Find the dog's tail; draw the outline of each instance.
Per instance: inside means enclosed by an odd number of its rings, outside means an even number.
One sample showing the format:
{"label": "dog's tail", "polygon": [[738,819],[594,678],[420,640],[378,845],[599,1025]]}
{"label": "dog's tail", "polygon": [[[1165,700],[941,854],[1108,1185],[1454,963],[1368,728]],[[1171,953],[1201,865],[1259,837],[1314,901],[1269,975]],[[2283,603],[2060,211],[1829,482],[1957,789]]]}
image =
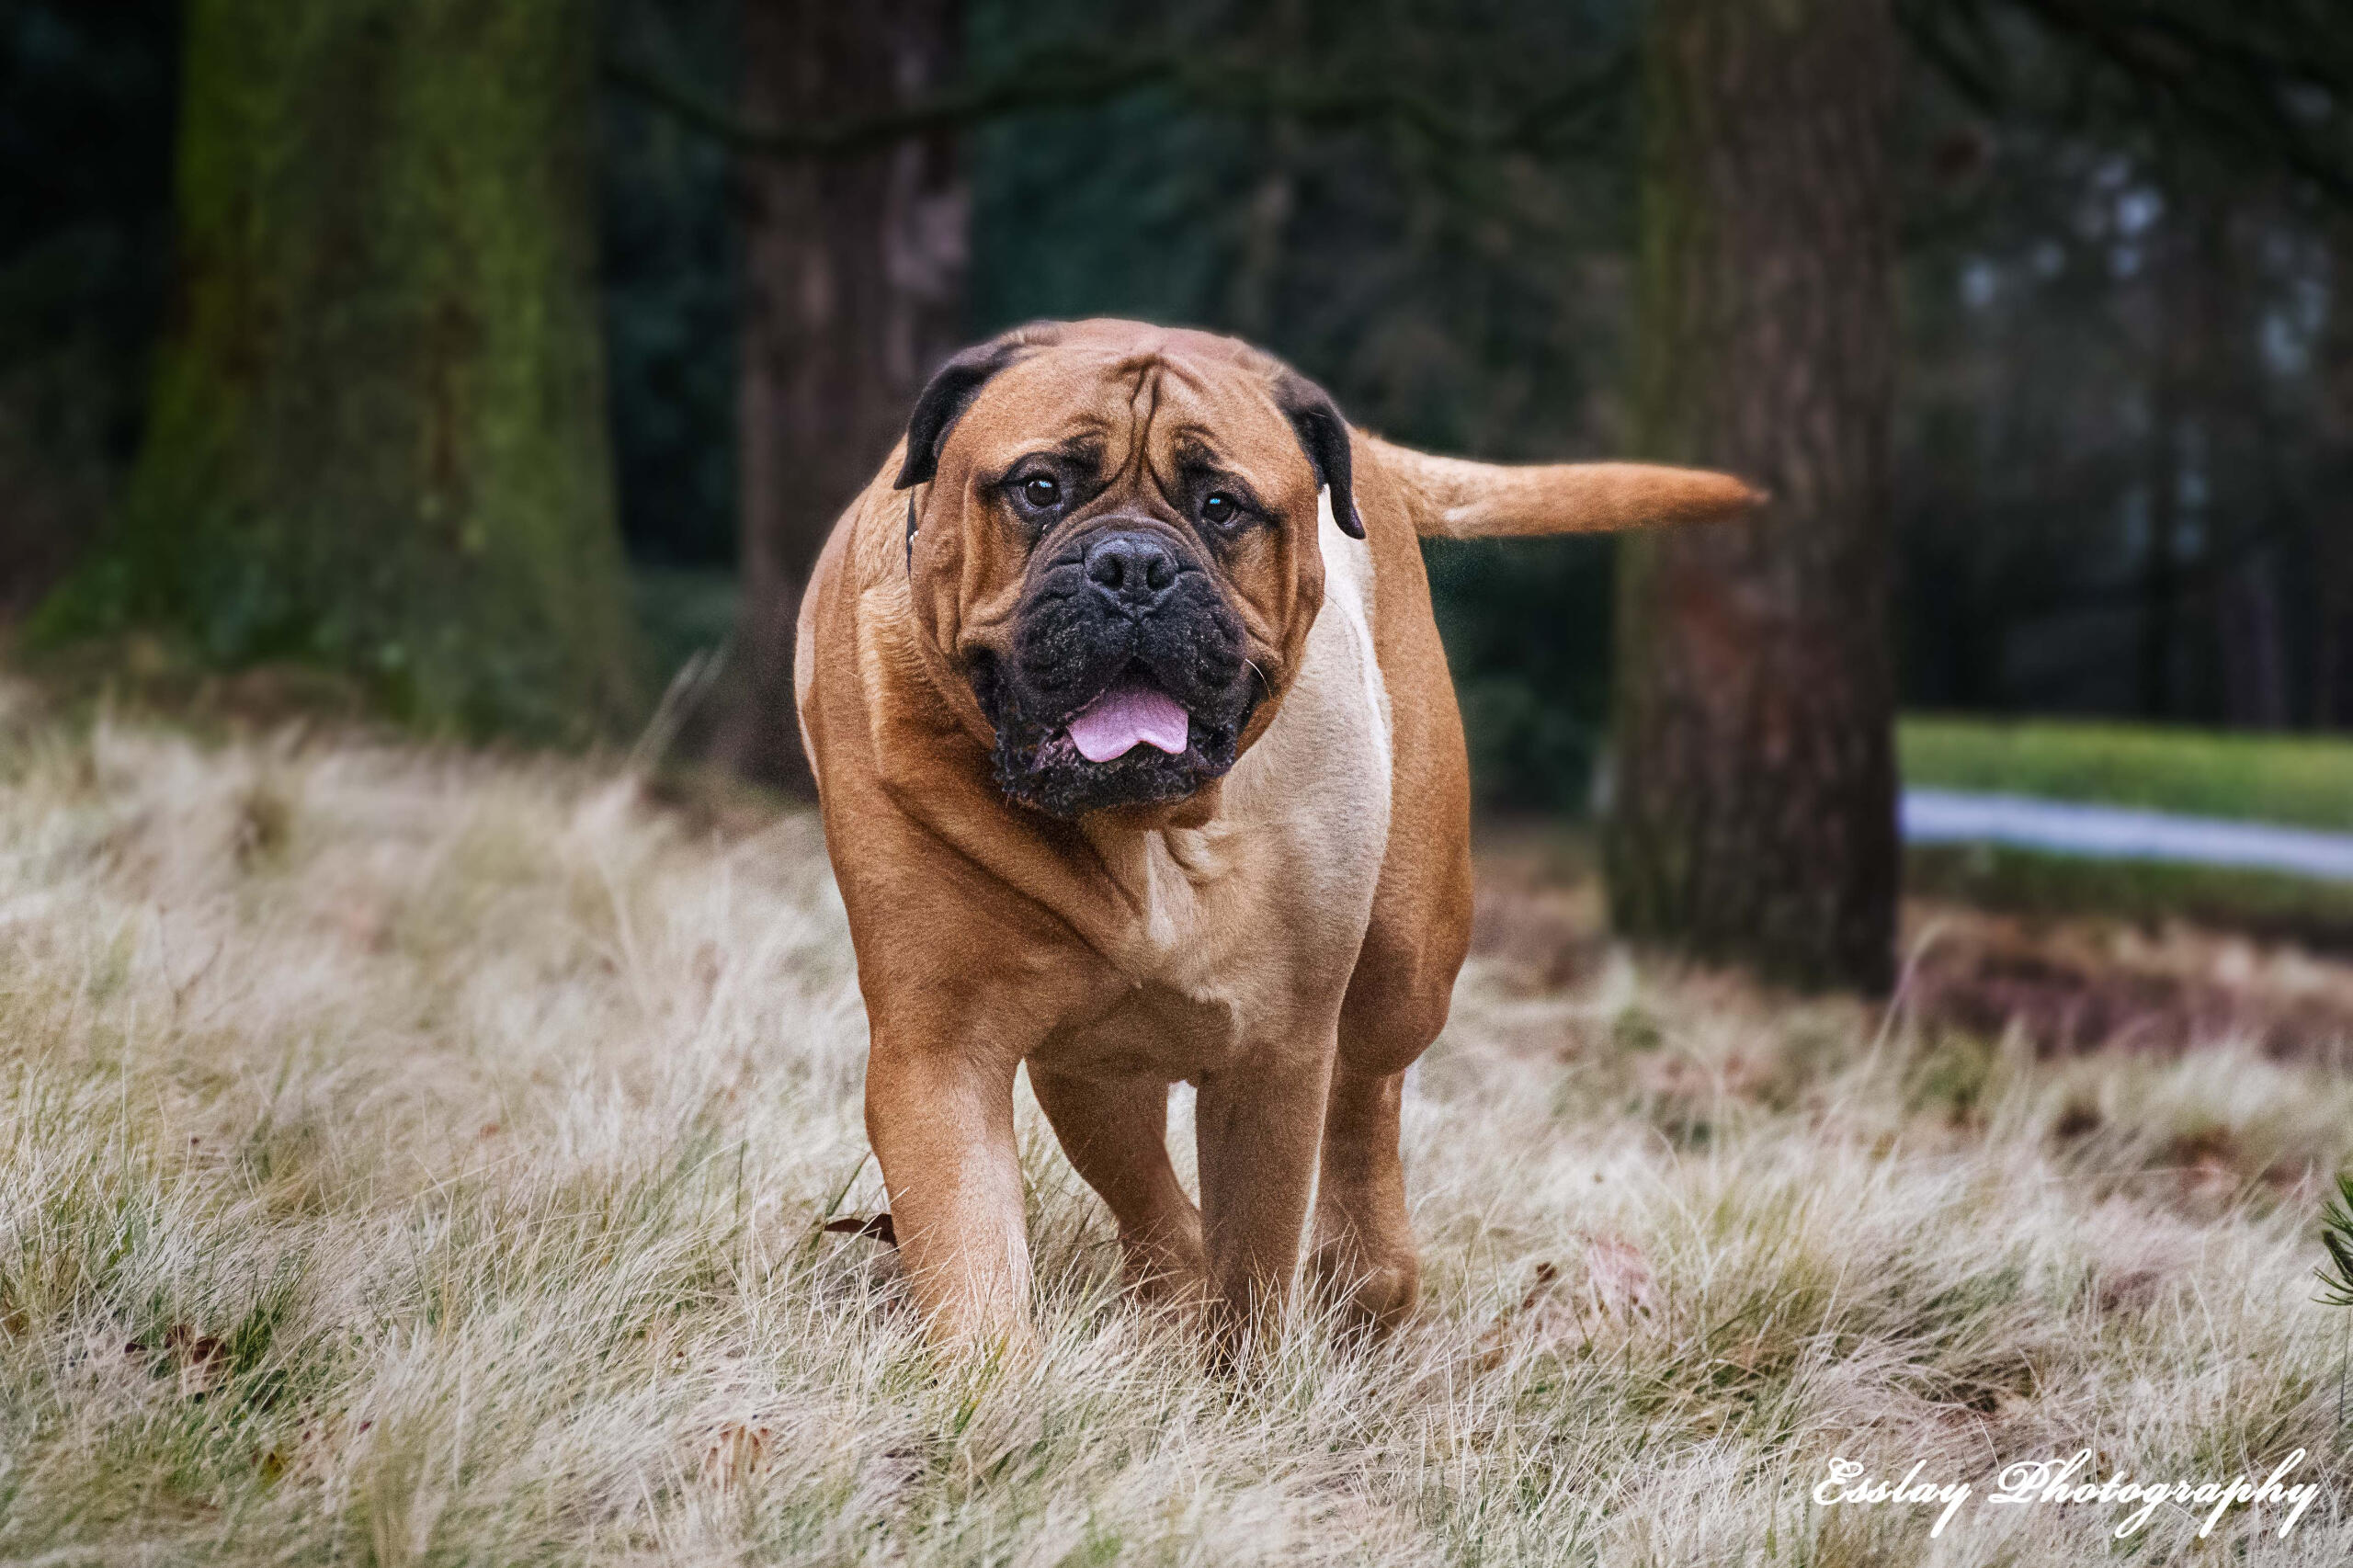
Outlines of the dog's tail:
{"label": "dog's tail", "polygon": [[1768,497],[1733,476],[1710,471],[1631,462],[1607,462],[1509,466],[1425,454],[1363,434],[1381,461],[1415,500],[1415,528],[1422,537],[1462,539],[1519,537],[1613,531],[1647,526],[1725,519],[1745,515]]}

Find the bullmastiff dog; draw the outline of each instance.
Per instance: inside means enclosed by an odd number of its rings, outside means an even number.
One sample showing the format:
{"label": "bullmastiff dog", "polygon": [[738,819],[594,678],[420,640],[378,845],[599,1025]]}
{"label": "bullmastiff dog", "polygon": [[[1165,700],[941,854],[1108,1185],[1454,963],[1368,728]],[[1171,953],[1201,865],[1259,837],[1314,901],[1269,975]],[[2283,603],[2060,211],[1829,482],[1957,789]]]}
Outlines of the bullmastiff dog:
{"label": "bullmastiff dog", "polygon": [[[1356,1324],[1384,1330],[1413,1308],[1419,1278],[1399,1153],[1403,1075],[1440,1030],[1470,935],[1472,892],[1466,750],[1417,541],[1593,531],[1736,514],[1756,497],[1721,474],[1620,462],[1510,468],[1420,454],[1349,426],[1323,391],[1265,353],[1222,336],[1112,320],[1028,326],[955,356],[919,395],[901,446],[834,528],[797,621],[796,699],[872,1029],[865,1108],[911,1290],[937,1344],[1017,1351],[1030,1344],[1030,1274],[1013,1108],[1020,1066],[1071,1161],[1116,1217],[1128,1281],[1145,1298],[1188,1307],[1230,1345],[1282,1306],[1308,1244],[1313,1277]],[[1165,1126],[1176,1081],[1197,1085],[1198,1208],[1171,1166]]]}

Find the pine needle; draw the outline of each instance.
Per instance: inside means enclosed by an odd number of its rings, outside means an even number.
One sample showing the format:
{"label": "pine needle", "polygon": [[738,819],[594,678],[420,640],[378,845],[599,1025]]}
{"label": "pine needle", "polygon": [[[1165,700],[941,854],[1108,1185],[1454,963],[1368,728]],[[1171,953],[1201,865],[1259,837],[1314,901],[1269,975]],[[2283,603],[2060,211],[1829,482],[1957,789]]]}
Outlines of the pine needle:
{"label": "pine needle", "polygon": [[2347,1172],[2337,1176],[2337,1195],[2325,1207],[2322,1218],[2322,1239],[2329,1261],[2315,1271],[2324,1288],[2320,1300],[2329,1305],[2353,1307],[2353,1172]]}

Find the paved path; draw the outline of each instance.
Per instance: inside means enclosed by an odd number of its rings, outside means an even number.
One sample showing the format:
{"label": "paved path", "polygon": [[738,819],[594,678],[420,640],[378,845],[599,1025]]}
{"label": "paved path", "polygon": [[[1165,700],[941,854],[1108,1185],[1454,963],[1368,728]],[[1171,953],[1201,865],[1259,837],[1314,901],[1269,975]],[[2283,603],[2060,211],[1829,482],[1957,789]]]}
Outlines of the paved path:
{"label": "paved path", "polygon": [[1901,812],[1904,838],[1913,844],[1991,843],[2091,858],[2177,862],[2273,871],[2334,881],[2353,881],[2353,835],[2101,805],[2071,803],[2019,796],[1915,788],[1904,790]]}

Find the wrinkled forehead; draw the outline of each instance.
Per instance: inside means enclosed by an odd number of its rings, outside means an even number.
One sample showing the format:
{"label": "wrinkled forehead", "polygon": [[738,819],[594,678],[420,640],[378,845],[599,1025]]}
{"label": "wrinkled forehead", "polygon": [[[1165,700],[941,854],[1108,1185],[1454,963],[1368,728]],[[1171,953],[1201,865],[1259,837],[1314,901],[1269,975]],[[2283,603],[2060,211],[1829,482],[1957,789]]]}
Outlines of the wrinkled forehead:
{"label": "wrinkled forehead", "polygon": [[1267,369],[1240,346],[1205,334],[1169,330],[1142,335],[1087,335],[1035,349],[990,380],[948,439],[978,467],[989,470],[1043,449],[1092,450],[1109,472],[1132,468],[1140,457],[1157,472],[1186,460],[1208,460],[1250,472],[1273,486],[1290,479],[1313,487],[1313,472],[1273,395]]}

